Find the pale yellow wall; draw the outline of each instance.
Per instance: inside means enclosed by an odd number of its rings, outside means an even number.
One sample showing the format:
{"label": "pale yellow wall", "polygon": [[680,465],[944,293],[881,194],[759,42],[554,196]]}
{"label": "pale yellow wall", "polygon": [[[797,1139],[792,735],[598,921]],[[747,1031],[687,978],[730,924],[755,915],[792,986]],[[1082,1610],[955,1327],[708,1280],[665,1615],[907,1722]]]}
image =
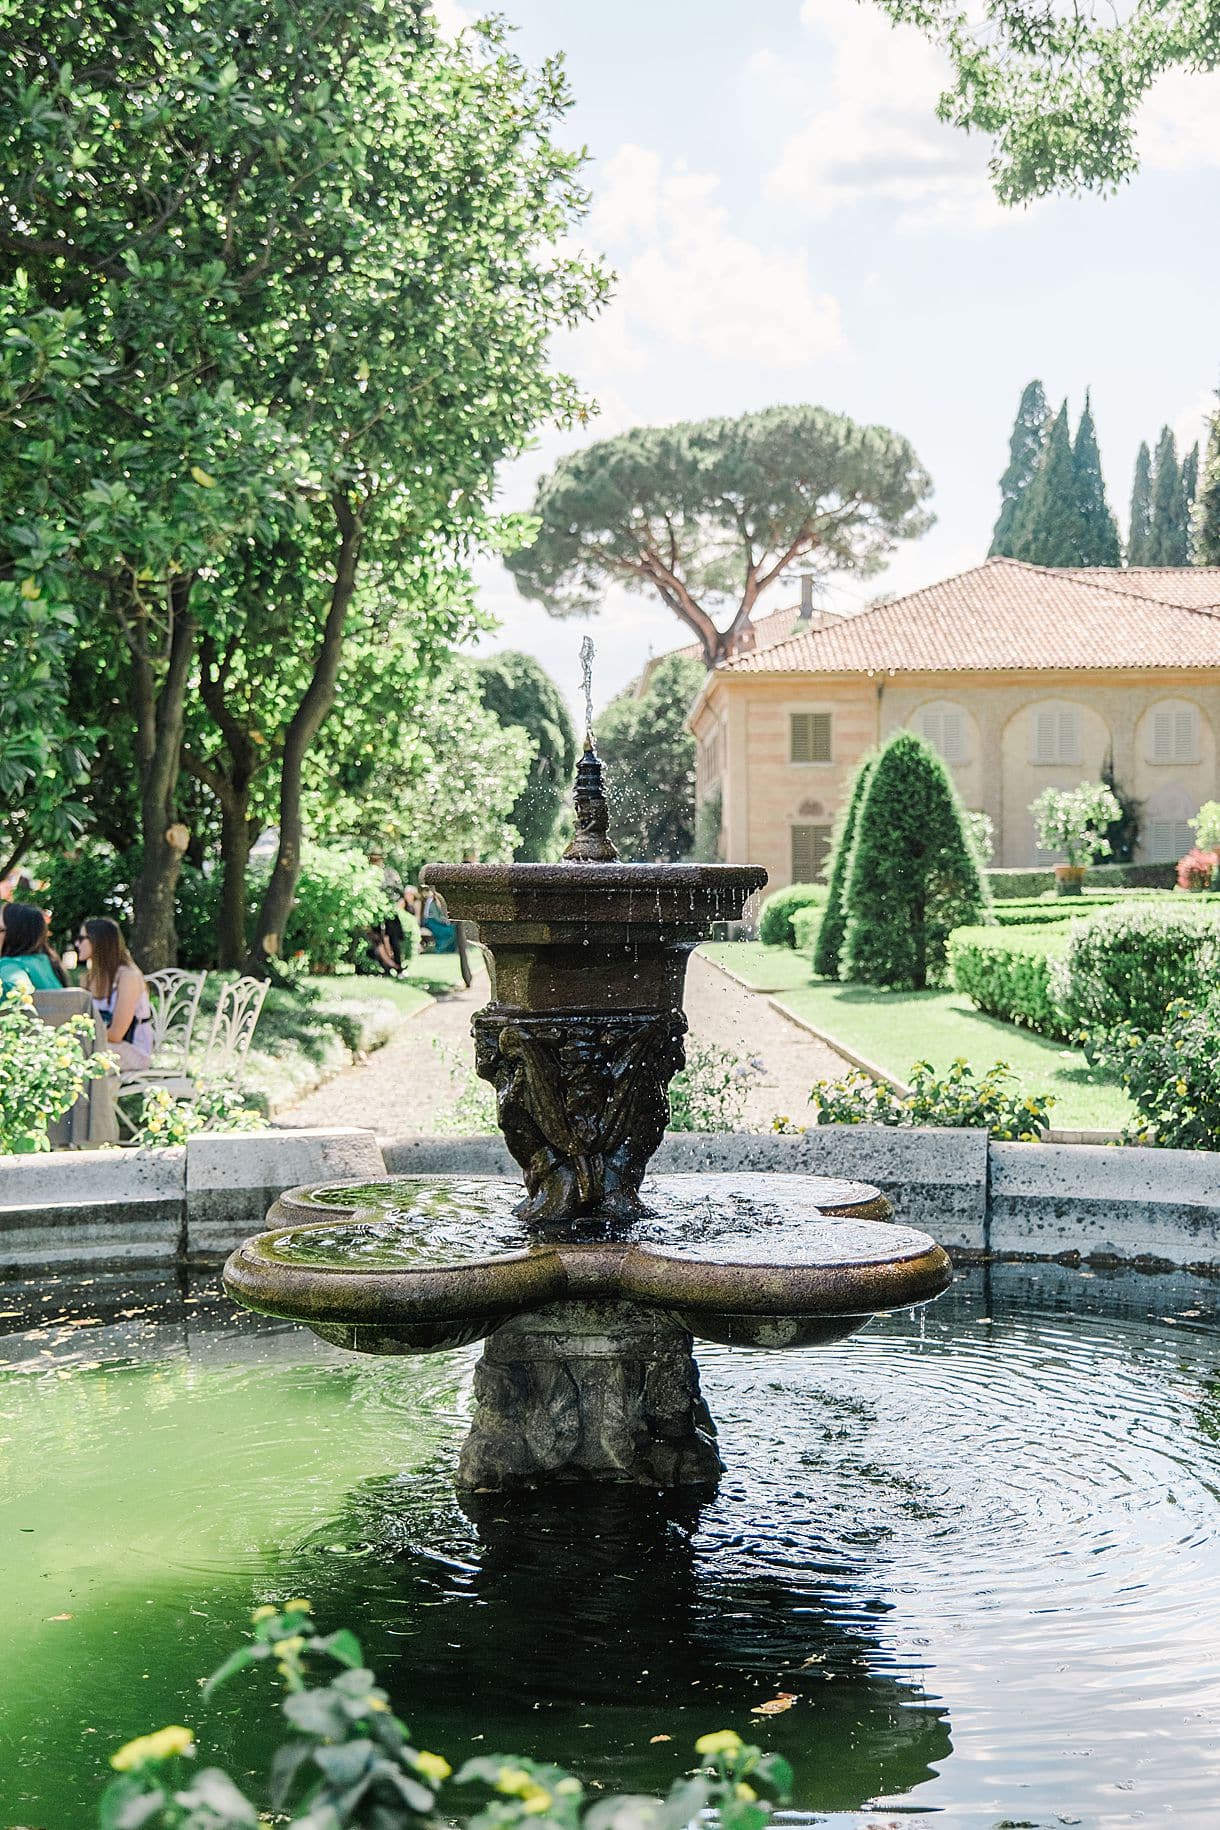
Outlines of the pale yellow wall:
{"label": "pale yellow wall", "polygon": [[[737,675],[713,677],[693,724],[698,732],[721,720],[724,730],[724,857],[732,862],[764,864],[775,887],[789,881],[792,824],[833,819],[854,764],[865,749],[902,727],[919,728],[920,709],[938,701],[961,707],[965,717],[966,757],[950,767],[965,806],[990,814],[997,834],[995,865],[1024,866],[1051,862],[1037,847],[1028,806],[1046,786],[1067,787],[1101,776],[1111,755],[1118,785],[1144,804],[1141,819],[1144,842],[1136,856],[1147,855],[1147,834],[1153,819],[1183,821],[1206,799],[1220,798],[1216,743],[1220,729],[1220,675],[1156,672],[1140,674],[948,674],[874,679],[861,676],[792,677]],[[1190,763],[1155,764],[1151,761],[1150,716],[1157,706],[1169,702],[1196,707],[1199,748]],[[1033,719],[1039,704],[1077,707],[1081,742],[1079,763],[1045,764],[1033,760]],[[789,712],[826,710],[832,714],[832,763],[793,765],[789,760]]]}

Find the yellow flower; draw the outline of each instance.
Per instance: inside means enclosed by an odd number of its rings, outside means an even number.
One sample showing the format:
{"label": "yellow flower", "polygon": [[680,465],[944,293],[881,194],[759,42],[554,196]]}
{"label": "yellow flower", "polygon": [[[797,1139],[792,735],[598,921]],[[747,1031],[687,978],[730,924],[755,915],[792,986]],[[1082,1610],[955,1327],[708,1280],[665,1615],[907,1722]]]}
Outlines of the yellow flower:
{"label": "yellow flower", "polygon": [[275,1616],[281,1611],[276,1604],[263,1604],[254,1610],[251,1616],[252,1622],[257,1623]]}
{"label": "yellow flower", "polygon": [[496,1790],[508,1796],[524,1796],[534,1785],[534,1780],[524,1769],[505,1766],[501,1768],[496,1781]]}
{"label": "yellow flower", "polygon": [[752,1802],[757,1800],[758,1794],[753,1788],[744,1782],[739,1782],[735,1788],[735,1795],[737,1799],[746,1802]]}
{"label": "yellow flower", "polygon": [[119,1772],[134,1771],[150,1763],[193,1752],[193,1734],[189,1729],[179,1726],[169,1726],[151,1734],[131,1740],[112,1755],[110,1765]]}
{"label": "yellow flower", "polygon": [[574,1796],[579,1794],[582,1789],[581,1782],[576,1778],[569,1776],[559,1781],[555,1788],[556,1794],[560,1796]]}
{"label": "yellow flower", "polygon": [[542,1815],[549,1811],[553,1801],[550,1792],[543,1787],[535,1785],[522,1797],[522,1812],[527,1815]]}
{"label": "yellow flower", "polygon": [[1176,1083],[1176,1092],[1179,1097],[1185,1097],[1188,1091],[1187,1083],[1180,1078]]}
{"label": "yellow flower", "polygon": [[704,1755],[712,1755],[722,1753],[734,1754],[744,1745],[737,1731],[723,1730],[707,1733],[698,1738],[695,1744],[695,1752]]}
{"label": "yellow flower", "polygon": [[299,1598],[291,1600],[284,1604],[282,1611],[286,1614],[295,1613],[311,1614],[313,1612],[311,1601]]}
{"label": "yellow flower", "polygon": [[40,587],[37,580],[28,576],[21,581],[20,594],[24,601],[36,601],[40,595]]}
{"label": "yellow flower", "polygon": [[272,1643],[272,1651],[278,1659],[286,1659],[300,1651],[306,1643],[304,1636],[298,1634]]}
{"label": "yellow flower", "polygon": [[215,486],[215,478],[198,465],[191,465],[190,474],[193,480],[201,487],[210,489]]}
{"label": "yellow flower", "polygon": [[449,1762],[441,1755],[426,1751],[418,1751],[415,1756],[415,1763],[417,1770],[434,1783],[438,1783],[449,1777],[453,1770]]}

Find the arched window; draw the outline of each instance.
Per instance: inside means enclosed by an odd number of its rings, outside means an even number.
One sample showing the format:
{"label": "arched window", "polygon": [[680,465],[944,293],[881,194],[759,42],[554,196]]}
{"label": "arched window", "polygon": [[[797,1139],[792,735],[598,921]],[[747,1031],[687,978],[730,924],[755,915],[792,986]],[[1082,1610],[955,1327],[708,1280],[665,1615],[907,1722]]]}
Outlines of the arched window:
{"label": "arched window", "polygon": [[1063,764],[1076,765],[1082,761],[1082,727],[1079,707],[1067,704],[1046,703],[1031,708],[1031,759],[1034,764],[1049,765]]}
{"label": "arched window", "polygon": [[928,741],[947,764],[965,764],[969,759],[967,716],[962,708],[949,702],[932,702],[920,708],[916,720],[917,728],[922,736]]}

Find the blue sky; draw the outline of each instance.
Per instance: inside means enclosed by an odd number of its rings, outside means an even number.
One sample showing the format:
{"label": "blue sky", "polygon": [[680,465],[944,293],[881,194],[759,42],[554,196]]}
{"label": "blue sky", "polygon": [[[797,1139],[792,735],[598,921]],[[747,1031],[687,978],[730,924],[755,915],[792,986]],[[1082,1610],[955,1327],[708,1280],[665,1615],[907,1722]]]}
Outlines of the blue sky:
{"label": "blue sky", "polygon": [[[1136,448],[1167,422],[1193,440],[1220,375],[1216,304],[1220,291],[1220,77],[1171,76],[1150,96],[1141,119],[1142,172],[1116,196],[1050,200],[1018,212],[1000,209],[986,183],[987,144],[935,120],[944,66],[914,31],[892,29],[875,6],[850,0],[617,0],[613,6],[556,0],[501,0],[528,61],[562,49],[575,98],[565,137],[588,148],[594,205],[580,239],[605,254],[620,276],[614,302],[596,323],[558,341],[555,353],[602,405],[586,439],[640,424],[735,413],[785,401],[812,401],[906,433],[934,478],[937,525],[919,541],[902,545],[884,576],[834,583],[825,601],[844,609],[924,584],[983,558],[990,538],[1013,413],[1025,382],[1040,376],[1054,407],[1068,394],[1074,419],[1090,386],[1110,499],[1124,523]],[[480,568],[480,595],[502,624],[490,644],[535,652],[575,701],[580,637],[591,632],[599,650],[597,697],[601,703],[635,674],[647,653],[679,645],[684,630],[657,601],[614,590],[593,622],[556,622],[522,599],[500,566]],[[528,506],[535,477],[583,435],[550,435],[503,475],[504,505]],[[443,0],[442,15],[460,21],[457,0]]]}

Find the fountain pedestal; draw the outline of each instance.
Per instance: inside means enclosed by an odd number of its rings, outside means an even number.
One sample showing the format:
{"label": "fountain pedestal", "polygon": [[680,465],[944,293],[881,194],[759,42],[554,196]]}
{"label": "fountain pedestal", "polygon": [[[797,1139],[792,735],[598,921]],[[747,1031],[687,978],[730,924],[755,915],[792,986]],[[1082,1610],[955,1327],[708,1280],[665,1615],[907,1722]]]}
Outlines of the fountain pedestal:
{"label": "fountain pedestal", "polygon": [[474,1378],[476,1410],[459,1462],[458,1485],[480,1492],[577,1481],[619,1482],[655,1488],[714,1487],[722,1469],[712,1418],[702,1397],[690,1333],[669,1313],[621,1301],[559,1303],[504,1323],[489,1338]]}

